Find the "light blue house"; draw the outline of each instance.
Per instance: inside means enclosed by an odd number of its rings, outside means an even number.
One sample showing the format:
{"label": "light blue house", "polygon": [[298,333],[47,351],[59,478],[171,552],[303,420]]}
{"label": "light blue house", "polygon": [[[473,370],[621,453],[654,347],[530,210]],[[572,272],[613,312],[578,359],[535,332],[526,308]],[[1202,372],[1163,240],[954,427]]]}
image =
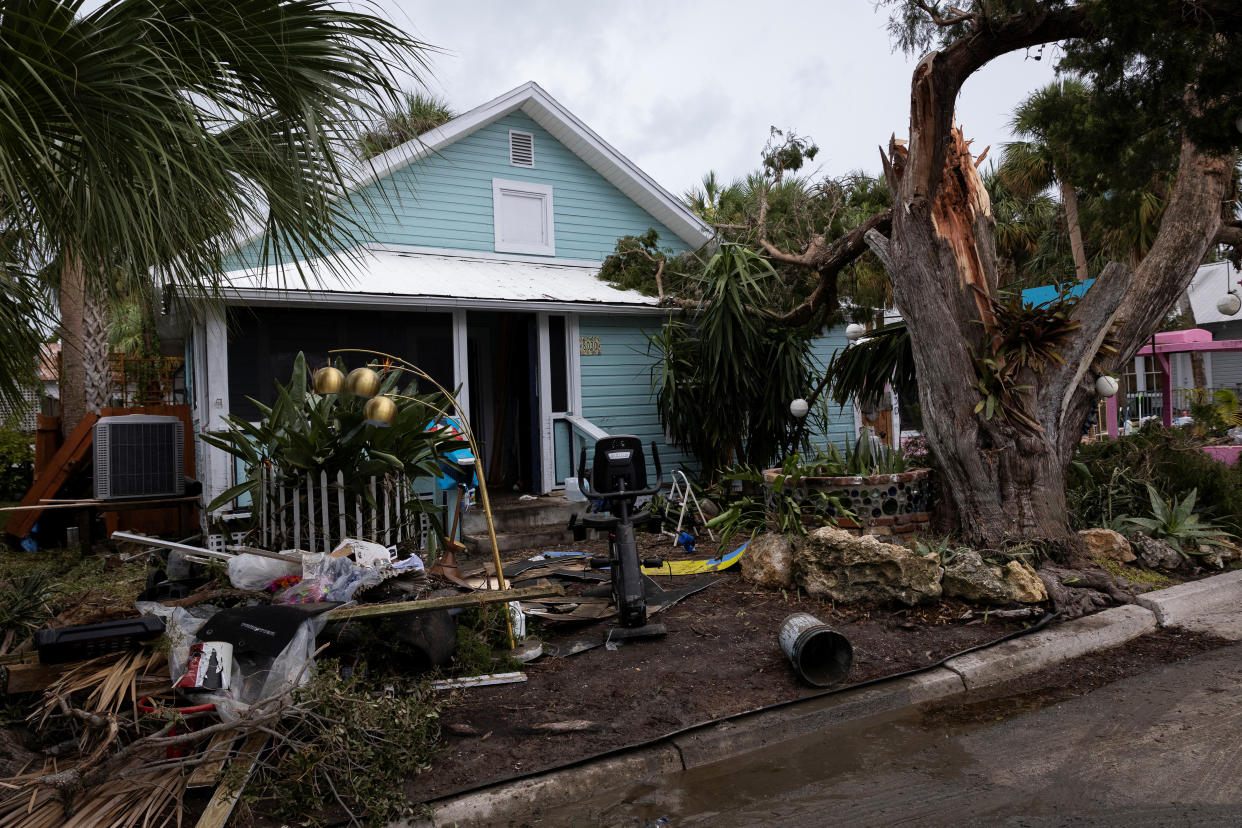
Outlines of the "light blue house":
{"label": "light blue house", "polygon": [[[646,334],[656,331],[669,312],[653,298],[613,288],[594,275],[620,236],[657,230],[662,247],[695,251],[711,240],[710,227],[539,87],[531,81],[366,164],[353,183],[374,240],[331,261],[303,262],[319,279],[309,290],[290,266],[285,273],[250,260],[230,276],[233,289],[229,319],[200,322],[187,340],[194,380],[191,395],[198,428],[220,428],[222,415],[252,413],[244,397],[272,398],[272,378],[287,378],[294,355],[303,350],[312,365],[323,365],[331,348],[365,348],[395,354],[416,363],[447,387],[457,387],[479,440],[491,484],[542,494],[562,488],[578,449],[605,433],[628,433],[659,442],[666,469],[690,460],[666,442],[652,401]],[[229,487],[236,473],[230,459],[200,444],[199,464],[209,498]],[[831,436],[841,442],[853,437],[854,413],[847,411]],[[845,340],[833,334],[816,347],[822,360]]]}

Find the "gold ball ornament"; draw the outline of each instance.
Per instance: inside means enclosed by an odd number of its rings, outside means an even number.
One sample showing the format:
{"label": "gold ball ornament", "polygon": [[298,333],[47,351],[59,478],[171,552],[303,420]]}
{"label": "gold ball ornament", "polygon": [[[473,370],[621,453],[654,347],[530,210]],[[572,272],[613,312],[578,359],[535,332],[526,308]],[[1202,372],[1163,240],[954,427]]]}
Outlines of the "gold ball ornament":
{"label": "gold ball ornament", "polygon": [[373,369],[363,367],[352,370],[346,378],[345,383],[346,390],[353,395],[365,398],[374,398],[381,388],[381,378]]}
{"label": "gold ball ornament", "polygon": [[336,368],[330,366],[319,369],[314,373],[312,383],[315,394],[331,394],[338,393],[344,389],[346,379],[343,373]]}
{"label": "gold ball ornament", "polygon": [[366,423],[373,426],[388,427],[392,425],[396,417],[397,409],[395,402],[387,396],[376,396],[369,400],[364,407],[364,414]]}

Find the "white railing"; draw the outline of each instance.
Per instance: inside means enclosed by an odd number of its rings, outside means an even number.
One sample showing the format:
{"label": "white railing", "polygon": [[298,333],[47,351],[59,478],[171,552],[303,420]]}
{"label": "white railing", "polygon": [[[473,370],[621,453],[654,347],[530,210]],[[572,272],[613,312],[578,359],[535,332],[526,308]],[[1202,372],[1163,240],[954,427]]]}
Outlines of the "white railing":
{"label": "white railing", "polygon": [[341,472],[331,479],[326,471],[307,473],[293,485],[279,481],[265,465],[261,470],[258,498],[258,530],[261,543],[267,549],[293,548],[313,552],[330,552],[345,538],[353,537],[373,541],[388,546],[406,544],[419,551],[427,550],[431,524],[427,514],[413,504],[431,501],[433,494],[416,492],[410,479],[402,475],[369,478],[360,490],[350,491]]}

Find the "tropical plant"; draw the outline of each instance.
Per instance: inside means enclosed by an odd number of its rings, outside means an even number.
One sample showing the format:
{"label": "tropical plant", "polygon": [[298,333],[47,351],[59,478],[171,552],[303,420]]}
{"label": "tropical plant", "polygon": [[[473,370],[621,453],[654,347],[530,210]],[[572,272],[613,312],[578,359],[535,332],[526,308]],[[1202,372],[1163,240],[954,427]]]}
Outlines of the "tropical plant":
{"label": "tropical plant", "polygon": [[1165,540],[1187,555],[1198,554],[1198,545],[1221,545],[1224,531],[1218,527],[1202,521],[1194,512],[1197,490],[1193,490],[1181,500],[1165,500],[1157,490],[1149,484],[1147,490],[1151,508],[1151,518],[1133,517],[1128,519],[1129,524],[1138,529],[1144,530],[1149,536]]}
{"label": "tropical plant", "polygon": [[906,461],[900,448],[884,445],[873,436],[870,428],[862,427],[852,448],[848,447],[845,458],[845,474],[853,476],[869,476],[883,474],[896,474],[906,470]]}
{"label": "tropical plant", "polygon": [[[707,523],[708,527],[719,532],[721,545],[726,545],[735,534],[742,533],[752,536],[759,531],[766,530],[793,536],[806,536],[809,526],[835,525],[836,517],[853,517],[854,513],[844,506],[838,497],[806,485],[804,479],[839,471],[844,466],[838,454],[835,459],[824,454],[819,461],[807,464],[797,455],[789,455],[770,480],[760,468],[741,464],[722,470],[714,498],[726,505],[722,513]],[[732,492],[735,485],[741,485],[741,493]]]}
{"label": "tropical plant", "polygon": [[788,410],[789,401],[800,396],[811,383],[810,330],[778,324],[768,310],[768,285],[776,276],[772,268],[760,255],[738,245],[726,243],[711,257],[701,278],[702,308],[695,316],[672,319],[649,338],[649,352],[659,357],[652,370],[652,384],[660,420],[676,444],[689,450],[705,469],[717,469],[736,461],[766,467],[787,447],[795,423]]}
{"label": "tropical plant", "polygon": [[1077,190],[1076,147],[1083,143],[1081,133],[1089,117],[1088,87],[1078,79],[1062,78],[1032,94],[1016,109],[1011,122],[1011,131],[1026,140],[1006,144],[999,177],[1020,197],[1034,197],[1054,184],[1059,187],[1066,219],[1077,280],[1088,279],[1088,268],[1080,221]]}
{"label": "tropical plant", "polygon": [[408,142],[453,119],[456,115],[447,102],[433,95],[419,92],[406,95],[402,107],[383,116],[380,124],[362,134],[357,140],[357,148],[360,158],[366,160]]}
{"label": "tropical plant", "polygon": [[1219,389],[1212,391],[1202,388],[1190,389],[1188,396],[1190,412],[1194,422],[1192,428],[1196,434],[1207,437],[1220,437],[1230,428],[1242,425],[1242,412],[1237,394],[1229,389]]}
{"label": "tropical plant", "polygon": [[34,452],[30,434],[12,428],[0,428],[0,500],[9,501],[21,499],[27,492],[33,480]]}
{"label": "tropical plant", "polygon": [[[276,385],[277,398],[271,408],[251,399],[263,418],[256,424],[234,414],[224,417],[229,429],[200,435],[205,442],[243,461],[246,479],[217,496],[207,508],[214,509],[244,495],[256,495],[261,482],[260,470],[266,468],[277,484],[290,488],[305,487],[306,476],[326,472],[330,480],[341,474],[349,503],[357,496],[374,505],[370,478],[401,473],[409,479],[440,477],[446,444],[453,437],[448,429],[435,426],[446,405],[442,394],[419,395],[415,383],[400,387],[401,372],[386,373],[379,393],[393,395],[398,410],[390,428],[367,426],[364,411],[366,400],[347,394],[318,395],[310,392],[305,357],[298,353],[289,383]],[[435,504],[415,498],[403,505],[406,520],[415,520],[420,513],[430,518],[439,537],[439,511]],[[461,447],[458,441],[449,450]]]}
{"label": "tropical plant", "polygon": [[244,244],[253,244],[262,261],[317,258],[364,236],[346,193],[341,152],[351,145],[359,118],[379,113],[400,98],[399,77],[422,73],[424,45],[387,20],[323,0],[106,0],[10,0],[0,7],[0,96],[6,111],[0,136],[0,228],[14,240],[5,246],[7,272],[42,278],[59,288],[65,377],[62,383],[63,424],[68,427],[103,403],[108,384],[105,303],[115,289],[155,305],[169,287],[182,303],[218,293],[225,263]]}

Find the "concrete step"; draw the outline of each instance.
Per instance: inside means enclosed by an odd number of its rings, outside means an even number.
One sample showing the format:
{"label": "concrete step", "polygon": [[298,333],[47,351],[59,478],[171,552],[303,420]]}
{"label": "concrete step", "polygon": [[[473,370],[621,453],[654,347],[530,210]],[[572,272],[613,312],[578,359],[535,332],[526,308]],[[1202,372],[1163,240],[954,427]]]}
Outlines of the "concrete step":
{"label": "concrete step", "polygon": [[[496,533],[517,532],[537,528],[565,528],[572,514],[581,515],[586,511],[587,502],[567,501],[561,493],[537,497],[533,500],[524,501],[511,497],[497,498],[492,501],[492,512]],[[476,505],[462,518],[462,534],[467,535],[487,534],[487,525],[481,502],[476,498]]]}
{"label": "concrete step", "polygon": [[[572,532],[563,526],[538,526],[514,531],[497,532],[497,545],[501,553],[519,549],[533,548],[541,551],[548,550],[562,549],[574,541]],[[467,548],[467,554],[471,560],[490,560],[491,549],[489,536],[485,529],[478,533],[469,533],[464,536],[464,542]],[[588,537],[595,537],[594,532],[589,532]]]}

